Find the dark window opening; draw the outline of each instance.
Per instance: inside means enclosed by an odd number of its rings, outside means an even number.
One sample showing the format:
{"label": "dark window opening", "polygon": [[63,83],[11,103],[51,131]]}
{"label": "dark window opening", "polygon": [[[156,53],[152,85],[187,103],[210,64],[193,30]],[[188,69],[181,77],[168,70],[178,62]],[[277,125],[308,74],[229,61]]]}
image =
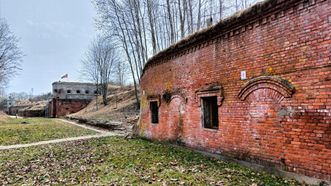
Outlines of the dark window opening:
{"label": "dark window opening", "polygon": [[77,90],[76,93],[79,94],[82,92],[79,90]]}
{"label": "dark window opening", "polygon": [[89,90],[86,90],[85,93],[88,94],[89,94]]}
{"label": "dark window opening", "polygon": [[158,111],[159,113],[158,102],[156,101],[152,101],[150,102],[151,118],[151,122],[155,124],[159,122],[159,115]]}
{"label": "dark window opening", "polygon": [[71,90],[67,90],[67,93],[70,94],[71,92]]}
{"label": "dark window opening", "polygon": [[98,94],[98,90],[97,92],[95,89],[94,94]]}
{"label": "dark window opening", "polygon": [[218,110],[217,97],[215,96],[211,97],[206,97],[202,98],[203,114],[203,124],[204,128],[217,129],[219,124],[218,121]]}
{"label": "dark window opening", "polygon": [[56,89],[54,89],[54,92],[57,93],[59,91]]}

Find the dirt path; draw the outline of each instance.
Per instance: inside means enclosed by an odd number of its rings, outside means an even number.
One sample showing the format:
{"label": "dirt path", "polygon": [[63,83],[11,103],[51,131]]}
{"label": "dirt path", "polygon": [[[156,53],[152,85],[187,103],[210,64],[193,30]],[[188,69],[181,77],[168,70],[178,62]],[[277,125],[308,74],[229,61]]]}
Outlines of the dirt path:
{"label": "dirt path", "polygon": [[44,145],[51,144],[61,143],[65,142],[81,140],[85,140],[89,139],[106,137],[111,136],[119,136],[119,134],[115,134],[115,133],[108,132],[108,133],[99,134],[95,135],[91,135],[78,137],[67,138],[51,140],[38,142],[27,144],[20,144],[5,146],[0,146],[0,150],[8,150],[13,149],[24,148],[28,147]]}
{"label": "dirt path", "polygon": [[70,124],[80,127],[97,132],[99,134],[93,135],[84,136],[58,139],[50,140],[37,142],[26,144],[20,144],[5,146],[0,146],[0,150],[6,150],[23,148],[35,146],[60,143],[72,141],[85,140],[97,138],[99,138],[111,136],[123,136],[123,135],[113,132],[106,131],[97,129],[94,128],[89,126],[77,124],[77,123],[69,121],[62,119],[58,119],[61,121]]}
{"label": "dirt path", "polygon": [[94,131],[98,133],[104,134],[102,133],[107,133],[110,131],[98,129],[97,128],[82,124],[79,124],[75,122],[63,119],[58,119],[59,121],[74,125],[79,127]]}
{"label": "dirt path", "polygon": [[9,116],[10,118],[17,119],[22,119],[24,117],[16,116]]}

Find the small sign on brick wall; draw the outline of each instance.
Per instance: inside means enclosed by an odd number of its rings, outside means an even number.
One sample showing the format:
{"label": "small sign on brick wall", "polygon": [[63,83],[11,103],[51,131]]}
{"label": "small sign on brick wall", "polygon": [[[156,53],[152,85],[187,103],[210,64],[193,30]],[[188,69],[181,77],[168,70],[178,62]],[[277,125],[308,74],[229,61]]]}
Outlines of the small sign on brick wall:
{"label": "small sign on brick wall", "polygon": [[247,79],[246,75],[246,71],[241,71],[241,80],[246,80]]}

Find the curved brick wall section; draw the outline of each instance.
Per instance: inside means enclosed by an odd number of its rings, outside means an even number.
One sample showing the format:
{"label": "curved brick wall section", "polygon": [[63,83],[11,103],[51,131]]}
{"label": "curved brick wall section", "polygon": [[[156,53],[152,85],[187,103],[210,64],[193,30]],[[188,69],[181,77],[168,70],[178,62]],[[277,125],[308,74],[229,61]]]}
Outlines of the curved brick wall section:
{"label": "curved brick wall section", "polygon": [[[157,140],[179,141],[188,146],[209,151],[228,155],[242,159],[326,180],[331,180],[331,47],[331,0],[279,1],[271,7],[264,6],[264,12],[260,12],[258,16],[246,14],[252,16],[231,27],[223,30],[209,39],[199,40],[180,46],[174,50],[170,49],[158,55],[150,60],[145,68],[141,81],[142,96],[141,105],[141,120],[139,124],[139,134],[144,137]],[[200,93],[218,96],[219,130],[203,129],[199,89],[214,84],[219,85],[217,90],[207,90]],[[149,105],[151,98],[159,100],[159,124],[151,124],[151,115]],[[242,81],[240,77],[241,71],[246,71],[247,79]],[[170,97],[174,99],[164,99]]]}

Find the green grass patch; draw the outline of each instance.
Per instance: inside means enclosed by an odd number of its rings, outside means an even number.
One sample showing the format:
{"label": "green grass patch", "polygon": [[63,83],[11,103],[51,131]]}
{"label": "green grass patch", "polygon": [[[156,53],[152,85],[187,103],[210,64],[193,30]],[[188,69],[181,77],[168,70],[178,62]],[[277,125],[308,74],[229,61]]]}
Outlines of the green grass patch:
{"label": "green grass patch", "polygon": [[56,119],[44,118],[9,118],[0,122],[0,146],[10,145],[17,144],[23,144],[41,141],[56,139],[71,137],[75,137],[85,135],[95,134],[95,132],[93,131],[69,124]]}
{"label": "green grass patch", "polygon": [[292,180],[288,180],[265,173],[259,173],[233,163],[227,163],[217,159],[208,157],[190,150],[184,149],[161,143],[154,143],[138,139],[128,140],[118,137],[108,137],[100,139],[93,139],[85,141],[71,142],[63,144],[50,145],[13,150],[4,151],[0,151],[0,182],[5,184],[30,184],[43,185],[53,184],[62,185],[66,184],[75,185],[171,185],[232,185],[239,186],[264,185],[269,186],[298,185],[300,184]]}

